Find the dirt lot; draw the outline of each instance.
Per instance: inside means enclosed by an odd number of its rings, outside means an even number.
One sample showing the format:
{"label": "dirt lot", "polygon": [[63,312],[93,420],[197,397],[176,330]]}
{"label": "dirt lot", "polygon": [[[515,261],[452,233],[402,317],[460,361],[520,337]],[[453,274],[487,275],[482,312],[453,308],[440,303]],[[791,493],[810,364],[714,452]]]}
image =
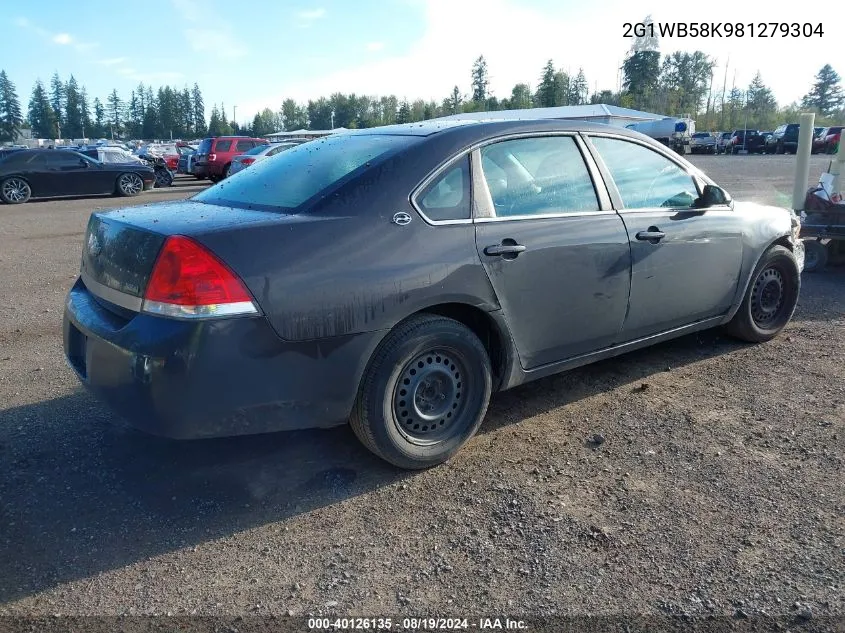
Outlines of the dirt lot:
{"label": "dirt lot", "polygon": [[[819,620],[845,614],[845,495],[843,489],[845,434],[845,270],[806,275],[797,315],[785,335],[764,346],[744,346],[710,331],[548,379],[496,396],[480,433],[450,464],[423,473],[400,473],[367,454],[348,429],[186,443],[154,439],[114,425],[109,413],[80,390],[61,353],[60,326],[63,298],[75,275],[86,219],[91,209],[126,205],[125,199],[52,201],[0,209],[0,586],[0,614],[256,614],[317,613],[466,615],[545,614],[786,614]],[[794,156],[705,156],[692,159],[738,198],[788,204]],[[179,198],[199,188],[192,180],[180,180],[172,190],[151,192],[143,201]],[[815,180],[828,159],[814,156],[811,174]],[[596,433],[606,438],[600,446],[586,441]]]}

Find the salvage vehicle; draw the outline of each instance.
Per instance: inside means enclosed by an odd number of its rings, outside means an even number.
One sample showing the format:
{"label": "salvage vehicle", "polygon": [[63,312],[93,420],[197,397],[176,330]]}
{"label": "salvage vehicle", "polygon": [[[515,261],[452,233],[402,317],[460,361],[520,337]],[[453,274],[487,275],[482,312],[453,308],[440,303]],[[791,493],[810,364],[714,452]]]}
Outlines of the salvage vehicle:
{"label": "salvage vehicle", "polygon": [[111,194],[126,196],[135,196],[153,187],[155,180],[153,169],[141,163],[102,163],[76,151],[53,149],[37,149],[15,152],[0,163],[0,201],[7,204],[18,204],[27,202],[31,198],[46,198]]}
{"label": "salvage vehicle", "polygon": [[733,132],[730,143],[729,153],[736,155],[743,151],[749,154],[756,153],[762,154],[766,152],[766,139],[758,130],[746,129],[740,129]]}
{"label": "salvage vehicle", "polygon": [[774,338],[789,322],[798,300],[803,253],[798,217],[789,210],[735,201],[701,171],[656,141],[629,130],[582,122],[514,120],[489,122],[433,121],[340,133],[291,148],[187,199],[90,215],[78,278],[66,298],[63,330],[66,359],[84,385],[136,427],[161,436],[189,439],[350,424],[362,444],[392,464],[409,469],[430,467],[448,460],[480,427],[493,392],[717,325],[744,341],[761,342]]}
{"label": "salvage vehicle", "polygon": [[717,149],[718,140],[715,136],[708,132],[697,132],[691,136],[690,143],[690,154],[715,154]]}

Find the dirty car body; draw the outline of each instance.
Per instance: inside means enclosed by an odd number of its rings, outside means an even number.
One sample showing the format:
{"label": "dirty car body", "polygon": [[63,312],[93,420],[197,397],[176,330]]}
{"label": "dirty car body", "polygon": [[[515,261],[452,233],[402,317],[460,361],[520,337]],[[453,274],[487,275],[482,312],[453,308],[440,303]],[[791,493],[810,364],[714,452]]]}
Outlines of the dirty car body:
{"label": "dirty car body", "polygon": [[[799,266],[802,253],[793,213],[783,209],[733,202],[700,171],[658,143],[635,132],[591,124],[542,121],[417,123],[344,133],[288,149],[187,200],[91,214],[79,277],[67,298],[64,322],[64,352],[82,382],[135,426],[168,437],[195,438],[333,426],[362,416],[382,382],[406,375],[405,386],[416,389],[410,416],[424,416],[448,398],[470,397],[474,353],[446,341],[426,360],[448,368],[416,383],[416,367],[379,372],[396,347],[420,328],[455,327],[479,342],[490,375],[487,393],[733,320],[748,293],[754,272],[767,250],[779,244]],[[227,269],[245,292],[232,305],[199,310],[170,305],[156,296],[162,262],[177,236],[186,249],[197,247]],[[406,402],[395,395],[397,420],[408,413]],[[369,438],[358,436],[378,453],[379,432]],[[417,468],[421,463],[387,456],[395,464]],[[423,351],[418,373],[429,371]],[[432,426],[448,428],[446,414]],[[410,423],[401,436],[415,438]],[[455,401],[456,417],[465,404]],[[483,418],[486,399],[475,417]]]}

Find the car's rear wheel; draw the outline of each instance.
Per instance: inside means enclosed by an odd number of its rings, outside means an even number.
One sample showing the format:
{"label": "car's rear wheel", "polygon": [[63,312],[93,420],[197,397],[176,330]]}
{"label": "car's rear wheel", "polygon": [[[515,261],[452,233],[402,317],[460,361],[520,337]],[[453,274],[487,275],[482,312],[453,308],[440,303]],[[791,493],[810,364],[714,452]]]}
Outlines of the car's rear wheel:
{"label": "car's rear wheel", "polygon": [[746,294],[738,311],[725,328],[730,334],[740,339],[751,342],[763,342],[774,338],[788,324],[796,307],[800,289],[800,274],[796,260],[791,251],[781,245],[774,245],[765,252],[753,273]]}
{"label": "car's rear wheel", "polygon": [[3,180],[0,184],[0,200],[7,204],[19,204],[27,202],[30,198],[32,193],[30,185],[25,179],[18,177],[11,177]]}
{"label": "car's rear wheel", "polygon": [[829,252],[826,245],[817,240],[809,240],[804,240],[805,254],[804,271],[810,273],[820,271],[827,265]]}
{"label": "car's rear wheel", "polygon": [[143,190],[143,182],[139,175],[134,173],[128,172],[120,175],[117,180],[117,191],[121,196],[128,197],[138,196]]}
{"label": "car's rear wheel", "polygon": [[486,413],[492,389],[491,364],[483,344],[473,332],[457,321],[436,315],[417,315],[399,324],[378,347],[366,370],[350,420],[351,425],[356,435],[367,448],[385,460],[401,468],[420,469],[437,465],[451,458],[475,433]]}
{"label": "car's rear wheel", "polygon": [[231,174],[231,163],[230,163],[225,166],[223,175],[223,179],[228,178]]}

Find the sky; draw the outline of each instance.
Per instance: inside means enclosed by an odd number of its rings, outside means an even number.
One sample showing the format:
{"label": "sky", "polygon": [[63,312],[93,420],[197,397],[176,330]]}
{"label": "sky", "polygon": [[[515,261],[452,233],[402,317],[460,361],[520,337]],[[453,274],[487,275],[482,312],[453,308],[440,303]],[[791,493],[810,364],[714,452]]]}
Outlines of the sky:
{"label": "sky", "polygon": [[686,3],[675,0],[609,0],[587,2],[580,0],[253,0],[245,3],[217,0],[145,0],[140,4],[98,0],[33,0],[10,2],[5,3],[0,34],[0,66],[15,84],[25,109],[35,79],[47,82],[55,71],[66,80],[72,73],[92,97],[103,99],[115,87],[124,99],[138,83],[178,86],[200,84],[208,115],[213,104],[224,104],[228,116],[244,124],[266,106],[278,111],[282,100],[289,97],[301,102],[338,92],[443,100],[457,84],[466,95],[470,92],[470,68],[480,54],[487,60],[492,94],[503,99],[518,81],[535,88],[546,60],[573,74],[582,67],[592,90],[618,89],[619,68],[632,42],[623,36],[623,23],[641,21],[650,14],[655,22],[822,22],[825,35],[811,38],[661,38],[660,53],[701,50],[716,60],[714,90],[722,88],[727,65],[727,86],[746,87],[758,70],[782,106],[799,99],[809,90],[815,73],[827,62],[845,76],[845,58],[841,32],[845,29],[845,5],[834,2],[805,16],[802,5],[711,0],[706,3]]}

